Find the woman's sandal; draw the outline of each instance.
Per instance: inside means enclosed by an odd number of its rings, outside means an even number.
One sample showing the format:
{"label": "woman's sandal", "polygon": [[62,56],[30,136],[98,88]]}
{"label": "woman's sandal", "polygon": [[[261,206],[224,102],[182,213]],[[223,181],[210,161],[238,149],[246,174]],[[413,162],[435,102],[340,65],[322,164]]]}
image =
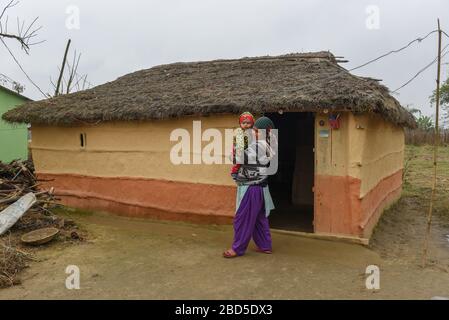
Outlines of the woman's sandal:
{"label": "woman's sandal", "polygon": [[272,251],[270,250],[263,250],[259,248],[256,248],[255,252],[256,251],[260,253],[271,254],[272,254]]}
{"label": "woman's sandal", "polygon": [[226,258],[234,258],[238,256],[237,253],[236,253],[231,249],[229,249],[223,252],[223,257]]}

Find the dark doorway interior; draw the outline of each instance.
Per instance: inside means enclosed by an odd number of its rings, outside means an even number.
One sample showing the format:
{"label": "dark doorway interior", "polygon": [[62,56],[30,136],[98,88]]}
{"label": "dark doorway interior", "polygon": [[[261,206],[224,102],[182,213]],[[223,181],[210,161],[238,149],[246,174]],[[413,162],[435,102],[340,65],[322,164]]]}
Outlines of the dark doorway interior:
{"label": "dark doorway interior", "polygon": [[296,231],[309,232],[313,232],[313,216],[314,212],[313,205],[314,201],[312,188],[314,183],[314,113],[302,113],[286,112],[282,114],[276,113],[265,114],[274,121],[279,134],[278,155],[278,170],[276,175],[270,177],[269,184],[270,190],[276,209],[271,212],[269,220],[272,228]]}

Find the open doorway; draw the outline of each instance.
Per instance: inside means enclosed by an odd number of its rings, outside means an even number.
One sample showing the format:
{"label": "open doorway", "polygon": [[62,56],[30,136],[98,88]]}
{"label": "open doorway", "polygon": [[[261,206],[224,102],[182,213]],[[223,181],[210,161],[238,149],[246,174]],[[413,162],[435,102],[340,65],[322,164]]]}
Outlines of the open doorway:
{"label": "open doorway", "polygon": [[309,232],[313,232],[314,200],[313,192],[314,178],[314,136],[315,132],[314,128],[315,122],[313,113],[301,112],[286,112],[282,114],[276,113],[265,114],[274,122],[279,134],[278,155],[278,170],[276,174],[270,177],[269,184],[271,194],[276,208],[271,213],[269,219],[271,228],[295,231]]}

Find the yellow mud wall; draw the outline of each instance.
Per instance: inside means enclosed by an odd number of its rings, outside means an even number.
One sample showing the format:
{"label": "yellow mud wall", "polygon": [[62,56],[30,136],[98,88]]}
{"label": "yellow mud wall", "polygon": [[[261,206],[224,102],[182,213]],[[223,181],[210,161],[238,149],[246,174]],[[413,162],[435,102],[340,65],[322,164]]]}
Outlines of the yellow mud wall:
{"label": "yellow mud wall", "polygon": [[[128,177],[155,179],[234,186],[234,182],[229,175],[231,164],[204,164],[174,165],[170,160],[170,150],[177,142],[170,141],[170,135],[173,129],[182,128],[187,130],[193,139],[193,120],[201,120],[201,129],[216,128],[225,136],[224,130],[235,128],[238,124],[238,118],[234,115],[222,115],[207,117],[188,117],[180,119],[134,122],[111,122],[76,127],[32,126],[32,140],[31,147],[36,171],[40,173],[59,174],[72,174],[103,177]],[[219,156],[224,160],[229,151],[223,140],[222,152]],[[86,136],[86,148],[81,148],[80,137],[84,132]],[[193,145],[191,140],[189,152],[193,153]],[[203,142],[202,146],[206,145],[210,142]]]}
{"label": "yellow mud wall", "polygon": [[[328,115],[324,114],[317,115],[316,120],[316,174],[320,175],[343,176],[349,176],[361,180],[361,186],[360,199],[379,183],[382,179],[391,175],[403,168],[404,148],[404,133],[403,128],[394,125],[373,114],[354,115],[350,113],[341,113],[341,127],[337,130],[331,130],[328,124]],[[327,131],[329,137],[324,137]],[[321,120],[325,125],[320,125]]]}
{"label": "yellow mud wall", "polygon": [[361,164],[359,176],[361,180],[361,188],[360,197],[364,197],[368,192],[378,185],[381,180],[392,175],[403,168],[404,151],[405,145],[403,128],[382,120],[379,116],[371,114],[367,114],[359,116],[354,116],[355,128],[353,129],[364,143],[358,155],[360,159]]}

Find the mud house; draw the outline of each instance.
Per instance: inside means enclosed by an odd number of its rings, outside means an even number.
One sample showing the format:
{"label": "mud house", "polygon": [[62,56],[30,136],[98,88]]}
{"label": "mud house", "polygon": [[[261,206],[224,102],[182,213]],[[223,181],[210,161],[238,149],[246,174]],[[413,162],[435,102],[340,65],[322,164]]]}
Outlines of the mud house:
{"label": "mud house", "polygon": [[[25,104],[6,113],[3,118],[10,122],[32,124],[32,151],[36,169],[40,177],[46,180],[44,187],[53,186],[65,204],[75,207],[107,211],[129,216],[187,220],[198,222],[231,223],[235,210],[235,187],[229,175],[230,164],[204,164],[176,165],[170,161],[170,152],[174,144],[169,138],[174,129],[181,128],[191,133],[194,120],[201,121],[202,130],[213,128],[221,131],[238,126],[237,115],[244,111],[270,116],[279,130],[279,172],[271,178],[270,189],[277,207],[269,218],[273,228],[364,238],[369,238],[383,210],[400,197],[401,191],[404,150],[404,127],[414,127],[413,116],[401,106],[377,80],[355,76],[339,65],[337,59],[329,52],[309,53],[162,65],[132,73],[91,89],[50,99]],[[225,157],[228,151],[224,145],[220,157]]]}

